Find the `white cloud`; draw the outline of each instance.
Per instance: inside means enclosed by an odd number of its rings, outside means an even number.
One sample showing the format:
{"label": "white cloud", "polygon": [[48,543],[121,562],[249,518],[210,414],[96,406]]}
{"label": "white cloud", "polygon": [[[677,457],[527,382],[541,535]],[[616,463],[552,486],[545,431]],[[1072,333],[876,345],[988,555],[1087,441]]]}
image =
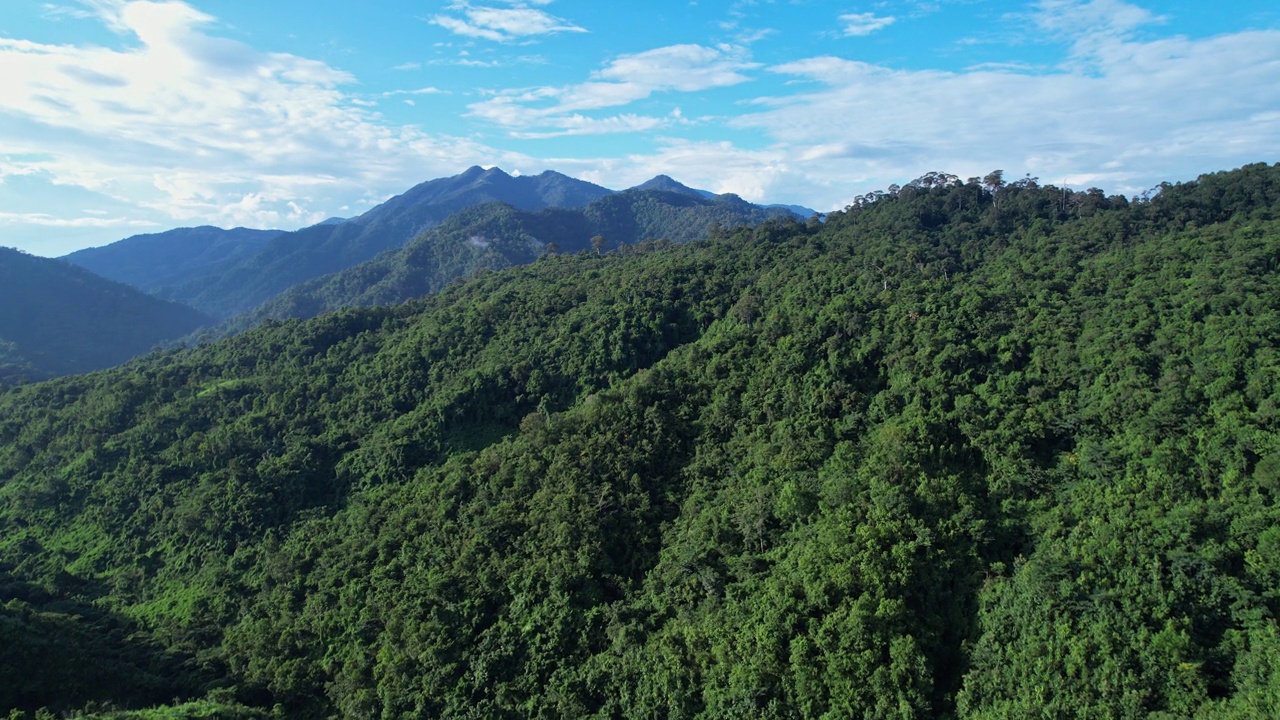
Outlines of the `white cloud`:
{"label": "white cloud", "polygon": [[727,45],[716,48],[687,44],[664,47],[629,55],[620,56],[603,69],[595,73],[595,77],[615,83],[640,86],[652,90],[672,90],[692,92],[738,84],[750,80],[739,71],[760,66],[745,60],[745,50]]}
{"label": "white cloud", "polygon": [[426,87],[412,90],[394,90],[381,93],[383,97],[388,97],[400,95],[415,95],[444,94],[443,90],[433,87]]}
{"label": "white cloud", "polygon": [[[441,27],[457,35],[500,42],[506,42],[538,36],[564,32],[586,32],[585,29],[522,3],[516,3],[514,7],[502,8],[474,5],[468,2],[460,2],[447,7],[456,14],[438,14],[428,19],[430,23]],[[531,4],[544,5],[548,2],[535,2]]]}
{"label": "white cloud", "polygon": [[406,62],[392,67],[393,70],[400,71],[409,71],[421,69],[421,64],[417,62]]}
{"label": "white cloud", "polygon": [[1053,37],[1070,42],[1072,46],[1071,57],[1064,67],[1091,71],[1109,62],[1106,56],[1108,49],[1129,44],[1138,28],[1163,23],[1166,19],[1145,9],[1120,0],[1039,0],[1028,17],[1037,28]]}
{"label": "white cloud", "polygon": [[[421,181],[477,164],[533,173],[549,167],[612,187],[627,187],[663,172],[691,185],[759,200],[805,203],[823,210],[844,206],[853,195],[939,169],[965,177],[1003,167],[1013,177],[1028,171],[1048,182],[1100,185],[1111,192],[1139,192],[1157,183],[1259,160],[1273,161],[1280,142],[1280,31],[1262,29],[1203,38],[1155,37],[1163,18],[1121,0],[1037,0],[1028,12],[991,21],[995,34],[1006,39],[1012,29],[1034,54],[985,46],[980,63],[960,70],[901,69],[813,51],[762,72],[744,45],[675,45],[618,56],[564,84],[476,92],[467,116],[505,131],[511,141],[644,132],[644,149],[605,149],[596,157],[583,156],[604,142],[574,143],[575,157],[533,159],[464,137],[434,135],[412,126],[395,126],[375,109],[389,97],[447,105],[434,87],[362,88],[350,74],[305,57],[263,52],[217,36],[217,21],[181,2],[93,0],[96,16],[122,38],[113,48],[0,39],[0,200],[6,241],[56,236],[50,228],[81,228],[63,235],[108,240],[111,227],[193,224],[295,227],[334,214],[352,215]],[[469,15],[466,10],[523,10],[541,14],[548,3],[486,1],[491,7],[455,5],[442,13],[508,41],[536,38],[518,32],[571,24],[553,17],[540,26],[511,14]],[[756,101],[715,109],[733,117],[707,117],[715,90],[748,83],[763,74]],[[522,65],[548,58],[468,56],[459,39],[454,58],[437,63]],[[695,123],[717,141],[681,139],[684,126]],[[924,3],[893,6],[900,20],[926,11]],[[37,185],[63,202],[25,203]],[[695,114],[691,122],[674,111],[678,103]]]}
{"label": "white cloud", "polygon": [[1280,84],[1273,82],[1280,59],[1280,31],[1250,31],[1195,40],[1182,37],[1135,40],[1133,29],[1156,18],[1122,2],[1040,2],[1041,27],[1054,33],[1070,33],[1072,59],[1051,70],[988,65],[957,72],[895,69],[829,56],[815,57],[771,67],[770,71],[816,86],[809,91],[757,99],[757,110],[730,121],[733,126],[765,132],[814,181],[849,185],[880,177],[882,186],[937,169],[969,177],[1000,167],[1016,173],[1029,172],[1054,183],[1067,176],[1126,193],[1140,192],[1162,179],[1192,179],[1197,173],[1272,158],[1280,144]]}
{"label": "white cloud", "polygon": [[94,13],[90,10],[70,6],[60,5],[52,3],[43,3],[41,6],[42,16],[49,19],[56,20],[60,20],[69,18],[81,20],[86,19],[91,19],[95,17]]}
{"label": "white cloud", "polygon": [[548,119],[547,124],[557,129],[531,132],[512,131],[512,137],[527,139],[541,139],[565,136],[592,135],[647,131],[672,124],[670,120],[655,117],[626,114],[603,118],[592,118],[577,114]]}
{"label": "white cloud", "polygon": [[659,174],[667,174],[690,186],[718,193],[735,193],[751,202],[776,201],[783,195],[795,201],[832,193],[830,188],[806,174],[803,163],[797,163],[788,150],[780,146],[761,150],[742,149],[727,141],[694,141],[676,138],[665,138],[656,152],[608,159],[559,158],[551,161],[554,166],[585,180],[609,187],[621,188],[637,185]]}
{"label": "white cloud", "polygon": [[[310,221],[315,214],[305,209],[372,187],[390,195],[434,173],[444,175],[478,162],[518,164],[526,157],[494,150],[467,139],[433,136],[411,127],[394,127],[342,90],[355,78],[320,62],[284,53],[264,53],[207,32],[214,19],[181,2],[97,0],[92,4],[102,21],[121,36],[123,47],[48,44],[0,37],[0,176],[24,175],[27,181],[86,189],[132,208],[149,223],[199,222],[276,225]],[[399,92],[414,96],[439,92],[434,87]],[[30,225],[50,225],[33,216]]]}
{"label": "white cloud", "polygon": [[65,228],[116,228],[139,227],[156,227],[160,223],[126,218],[109,218],[100,216],[100,211],[83,211],[94,216],[86,217],[57,217],[44,213],[24,213],[0,212],[0,223],[7,224],[33,225],[42,227]]}
{"label": "white cloud", "polygon": [[879,17],[872,13],[853,13],[839,16],[839,20],[843,26],[842,31],[845,37],[857,37],[869,35],[892,24],[897,19],[892,16]]}
{"label": "white cloud", "polygon": [[645,120],[632,116],[619,116],[603,122],[581,117],[580,112],[623,106],[645,99],[658,92],[696,92],[740,84],[751,79],[742,72],[760,66],[747,60],[745,50],[729,46],[713,48],[696,45],[675,45],[618,57],[591,75],[588,81],[574,85],[502,91],[489,99],[468,106],[472,115],[510,128],[520,137],[546,136],[539,128],[549,128],[550,134],[562,134],[566,128],[581,125],[595,128],[594,132],[604,132],[607,126],[614,132],[628,132],[651,129],[660,125],[661,121]]}
{"label": "white cloud", "polygon": [[1141,26],[1161,21],[1159,17],[1145,9],[1120,0],[1038,0],[1031,18],[1039,27],[1050,32],[1073,37],[1105,35],[1111,37],[1126,35]]}

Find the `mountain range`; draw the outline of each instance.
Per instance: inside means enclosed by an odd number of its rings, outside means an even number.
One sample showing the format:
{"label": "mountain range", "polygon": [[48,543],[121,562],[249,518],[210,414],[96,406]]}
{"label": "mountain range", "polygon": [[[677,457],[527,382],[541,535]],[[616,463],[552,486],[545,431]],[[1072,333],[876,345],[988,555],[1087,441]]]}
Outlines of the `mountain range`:
{"label": "mountain range", "polygon": [[[18,266],[38,266],[44,285],[15,281],[6,287],[9,325],[0,336],[3,383],[46,378],[108,366],[184,336],[201,341],[242,331],[264,320],[306,317],[347,306],[400,302],[437,290],[477,272],[530,262],[549,252],[603,252],[652,238],[683,242],[703,237],[713,228],[728,229],[779,215],[813,213],[804,208],[753,205],[732,194],[717,195],[659,176],[629,191],[617,192],[550,171],[531,177],[512,177],[498,168],[473,167],[456,176],[424,182],[354,218],[333,218],[294,232],[202,226],[134,236],[103,247],[79,250],[60,260],[170,302],[122,312],[101,312],[141,301],[108,282],[94,283],[86,274],[12,253],[4,260],[16,274]],[[93,293],[65,287],[95,285]],[[88,322],[92,332],[73,331]],[[192,307],[188,313],[171,303]]]}
{"label": "mountain range", "polygon": [[[231,338],[151,354],[119,367],[0,391],[0,716],[100,718],[562,717],[585,718],[1183,718],[1233,720],[1276,717],[1280,695],[1280,164],[1258,163],[1132,199],[988,176],[986,183],[936,174],[860,198],[818,223],[783,215],[686,243],[597,244],[474,276],[407,302],[263,324]],[[490,205],[465,211],[513,244],[547,241],[542,228],[597,229],[583,218],[632,201],[610,195],[575,213]],[[688,197],[680,194],[637,190],[633,198]]]}
{"label": "mountain range", "polygon": [[[549,252],[609,251],[648,238],[683,242],[705,236],[709,228],[732,228],[789,212],[786,208],[756,206],[737,197],[692,189],[663,175],[621,194],[550,171],[531,177],[514,177],[497,168],[473,167],[457,176],[424,182],[354,218],[333,218],[294,232],[202,226],[134,236],[103,247],[76,251],[51,264],[12,251],[4,257],[8,273],[42,278],[41,284],[17,280],[6,285],[6,327],[0,327],[0,384],[33,380],[108,366],[183,337],[201,341],[238,332],[267,319],[306,317],[347,306],[399,302],[435,291],[477,272],[530,262]],[[150,303],[110,281],[122,283],[166,302]],[[72,265],[92,272],[104,281],[71,271]]]}
{"label": "mountain range", "polygon": [[[474,167],[457,176],[424,182],[354,218],[342,222],[317,225],[277,235],[251,253],[208,266],[178,278],[156,292],[158,296],[183,303],[215,317],[225,317],[249,309],[297,283],[350,267],[386,250],[400,246],[426,228],[434,226],[458,210],[477,203],[500,200],[530,211],[553,205],[579,206],[610,192],[606,189],[550,171],[534,177],[512,177],[499,170]],[[133,242],[120,252],[136,253]]]}
{"label": "mountain range", "polygon": [[[424,182],[352,219],[334,219],[292,232],[185,228],[159,234],[135,236],[103,247],[77,251],[63,259],[169,300],[181,302],[219,319],[247,311],[292,286],[357,265],[384,251],[398,248],[461,209],[490,202],[502,202],[525,212],[552,207],[577,209],[615,192],[550,170],[536,176],[512,176],[497,168],[486,169],[475,166],[456,176]],[[661,175],[640,188],[658,189],[756,210],[733,195],[718,196],[689,188]]]}
{"label": "mountain range", "polygon": [[110,280],[126,284],[151,294],[161,294],[170,287],[207,272],[245,260],[263,249],[267,242],[284,233],[279,230],[259,230],[243,228],[225,229],[209,226],[179,228],[159,233],[136,235],[106,246],[78,250],[60,258]]}
{"label": "mountain range", "polygon": [[[657,190],[692,195],[706,199],[722,199],[730,202],[742,199],[733,193],[718,194],[688,187],[666,175],[661,174],[631,189],[638,190]],[[818,212],[805,206],[786,204],[766,204],[761,207],[770,210],[783,210],[806,220]]]}
{"label": "mountain range", "polygon": [[606,195],[581,208],[553,207],[530,213],[500,201],[470,206],[414,238],[404,247],[382,253],[372,259],[333,274],[295,285],[250,311],[234,317],[203,333],[204,338],[228,335],[251,327],[266,319],[305,318],[344,307],[394,304],[431,293],[481,270],[494,270],[532,262],[550,252],[600,252],[624,249],[630,244],[656,239],[680,243],[706,237],[710,233],[759,223],[771,218],[791,215],[786,210],[756,206],[731,195],[702,194],[687,190],[634,189]]}

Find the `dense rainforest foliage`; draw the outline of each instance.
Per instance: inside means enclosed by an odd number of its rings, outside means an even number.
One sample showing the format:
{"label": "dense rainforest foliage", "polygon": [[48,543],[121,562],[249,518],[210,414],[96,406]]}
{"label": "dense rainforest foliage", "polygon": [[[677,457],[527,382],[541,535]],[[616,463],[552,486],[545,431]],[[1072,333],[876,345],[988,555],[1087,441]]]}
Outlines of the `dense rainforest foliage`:
{"label": "dense rainforest foliage", "polygon": [[481,270],[494,270],[533,262],[544,254],[589,250],[600,253],[655,237],[682,243],[707,236],[708,228],[730,228],[757,223],[791,212],[785,209],[760,207],[732,195],[706,197],[667,178],[666,190],[630,190],[604,196],[582,208],[551,207],[532,213],[498,201],[466,208],[401,247],[339,272],[291,287],[253,310],[201,331],[203,337],[226,337],[272,319],[311,318],[323,312],[349,307],[393,304],[438,291]]}
{"label": "dense rainforest foliage", "polygon": [[164,341],[177,339],[210,322],[209,318],[185,306],[155,298],[128,286],[107,280],[63,261],[32,256],[16,249],[0,247],[0,386],[105,368],[146,353]]}
{"label": "dense rainforest foliage", "polygon": [[778,219],[685,245],[644,244],[544,257],[397,307],[346,310],[307,321],[274,322],[226,341],[148,356],[112,370],[6,390],[0,400],[0,710],[158,717],[1243,718],[1280,717],[1280,166],[1259,164],[1165,188],[1147,202],[989,178],[983,183],[936,175],[865,197],[821,223]]}

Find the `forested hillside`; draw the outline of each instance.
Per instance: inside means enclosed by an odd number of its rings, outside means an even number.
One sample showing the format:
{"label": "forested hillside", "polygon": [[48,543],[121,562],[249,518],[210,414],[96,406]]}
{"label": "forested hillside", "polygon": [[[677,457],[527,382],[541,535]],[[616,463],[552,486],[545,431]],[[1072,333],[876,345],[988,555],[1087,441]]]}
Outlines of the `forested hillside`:
{"label": "forested hillside", "polygon": [[209,322],[209,318],[185,306],[156,299],[130,287],[107,280],[63,261],[31,256],[12,248],[0,248],[0,386],[105,368],[147,352],[163,341],[179,338]]}
{"label": "forested hillside", "polygon": [[777,219],[681,246],[644,245],[546,256],[396,307],[346,310],[305,321],[272,322],[227,341],[149,356],[112,370],[3,391],[0,408],[0,709],[67,711],[164,706],[145,717],[482,717],[1253,718],[1280,716],[1280,165],[1258,164],[1163,189],[1147,202],[989,178],[965,183],[939,174],[860,199],[822,224]]}
{"label": "forested hillside", "polygon": [[581,209],[554,207],[535,212],[522,211],[505,203],[490,203],[466,208],[402,247],[345,270],[295,286],[259,306],[206,332],[219,337],[236,333],[268,319],[305,318],[346,307],[394,304],[435,292],[482,269],[493,270],[529,263],[548,253],[603,252],[647,240],[686,242],[706,236],[709,227],[729,228],[759,223],[788,211],[766,209],[729,196],[707,199],[690,192],[630,190],[602,197]]}
{"label": "forested hillside", "polygon": [[284,232],[279,230],[260,230],[244,228],[223,229],[210,226],[180,228],[158,233],[137,235],[100,247],[82,249],[64,256],[63,260],[85,268],[103,277],[132,286],[149,293],[157,293],[167,287],[179,284],[212,268],[235,263],[261,250],[264,244]]}

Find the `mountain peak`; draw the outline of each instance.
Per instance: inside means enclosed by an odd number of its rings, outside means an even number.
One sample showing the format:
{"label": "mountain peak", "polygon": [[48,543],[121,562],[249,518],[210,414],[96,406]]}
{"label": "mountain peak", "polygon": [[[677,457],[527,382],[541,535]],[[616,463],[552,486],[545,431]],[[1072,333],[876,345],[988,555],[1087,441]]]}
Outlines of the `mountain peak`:
{"label": "mountain peak", "polygon": [[674,192],[701,198],[710,198],[715,197],[714,193],[689,187],[664,174],[660,174],[632,189],[639,190],[653,190]]}

